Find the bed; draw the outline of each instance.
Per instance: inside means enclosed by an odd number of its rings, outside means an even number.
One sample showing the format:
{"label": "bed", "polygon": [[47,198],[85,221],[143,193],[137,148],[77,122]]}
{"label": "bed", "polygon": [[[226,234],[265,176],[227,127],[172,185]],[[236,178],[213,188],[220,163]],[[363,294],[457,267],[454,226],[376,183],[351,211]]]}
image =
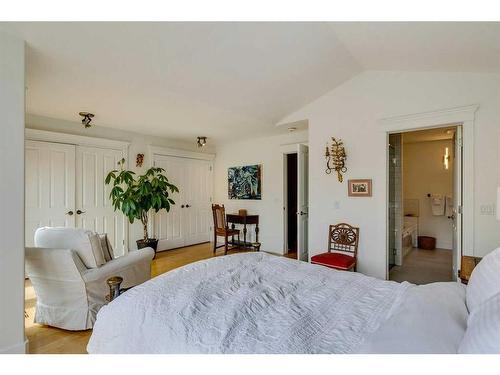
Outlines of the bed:
{"label": "bed", "polygon": [[[131,289],[100,310],[87,349],[89,353],[382,353],[456,353],[461,351],[471,317],[466,303],[467,291],[464,285],[456,283],[437,283],[420,286],[376,279],[358,273],[338,271],[299,261],[261,253],[243,253],[200,261],[166,273]],[[499,340],[493,340],[492,346],[480,350],[494,351]]]}

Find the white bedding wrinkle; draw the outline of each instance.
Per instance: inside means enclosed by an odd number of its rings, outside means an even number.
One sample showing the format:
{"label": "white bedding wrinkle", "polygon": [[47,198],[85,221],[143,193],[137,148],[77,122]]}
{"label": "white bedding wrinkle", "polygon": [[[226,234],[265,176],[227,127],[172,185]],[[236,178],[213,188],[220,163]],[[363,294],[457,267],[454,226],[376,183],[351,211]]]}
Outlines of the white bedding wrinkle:
{"label": "white bedding wrinkle", "polygon": [[259,253],[244,253],[209,259],[191,264],[159,276],[128,291],[100,310],[87,349],[89,353],[351,353],[390,316],[411,284],[385,281],[354,273],[338,271],[286,258]]}

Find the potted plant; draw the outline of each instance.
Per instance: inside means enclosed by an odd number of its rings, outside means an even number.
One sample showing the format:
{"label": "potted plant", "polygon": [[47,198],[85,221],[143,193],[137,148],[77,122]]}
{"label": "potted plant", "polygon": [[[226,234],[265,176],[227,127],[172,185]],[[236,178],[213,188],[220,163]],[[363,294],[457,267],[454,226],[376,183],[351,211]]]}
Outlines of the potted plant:
{"label": "potted plant", "polygon": [[175,203],[168,195],[179,191],[177,187],[169,182],[164,169],[157,167],[151,167],[142,175],[136,177],[134,172],[124,169],[125,158],[118,163],[121,170],[114,170],[109,172],[105,180],[106,185],[112,184],[110,196],[115,210],[121,210],[128,219],[131,224],[137,219],[142,222],[144,234],[143,239],[137,240],[137,244],[138,248],[150,247],[154,249],[156,254],[158,239],[150,238],[148,231],[148,224],[149,214],[151,210],[157,212],[164,208],[168,212]]}

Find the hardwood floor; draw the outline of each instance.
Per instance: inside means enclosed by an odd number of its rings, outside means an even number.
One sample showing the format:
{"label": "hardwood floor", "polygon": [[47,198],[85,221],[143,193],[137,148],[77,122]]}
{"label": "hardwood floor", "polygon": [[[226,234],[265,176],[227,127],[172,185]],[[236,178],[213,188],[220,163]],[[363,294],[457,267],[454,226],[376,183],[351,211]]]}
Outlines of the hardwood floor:
{"label": "hardwood floor", "polygon": [[439,249],[431,250],[426,250],[413,248],[403,260],[403,266],[394,266],[390,271],[390,280],[401,282],[406,281],[417,284],[425,284],[433,282],[448,281],[452,281],[452,258],[453,252],[450,250]]}
{"label": "hardwood floor", "polygon": [[[33,322],[35,310],[36,297],[31,283],[27,280],[25,284],[25,309],[28,316],[25,320],[25,329],[26,335],[29,341],[29,354],[82,354],[86,353],[86,347],[92,331],[91,330],[74,332],[37,324]],[[161,252],[158,253],[156,259],[152,261],[151,273],[153,277],[190,263],[213,257],[213,251],[210,243],[203,244]],[[216,256],[223,256],[224,252],[223,249],[218,249]],[[230,250],[229,254],[240,252],[244,250]]]}

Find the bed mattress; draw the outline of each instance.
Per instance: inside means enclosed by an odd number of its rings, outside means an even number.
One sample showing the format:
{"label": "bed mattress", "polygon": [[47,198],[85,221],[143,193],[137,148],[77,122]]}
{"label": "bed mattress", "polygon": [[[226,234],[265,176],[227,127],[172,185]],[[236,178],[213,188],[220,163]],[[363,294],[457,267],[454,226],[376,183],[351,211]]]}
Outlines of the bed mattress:
{"label": "bed mattress", "polygon": [[[396,317],[406,313],[405,306],[411,306],[416,285],[380,280],[357,273],[338,271],[320,266],[263,253],[245,253],[214,258],[194,263],[159,276],[128,291],[100,310],[87,348],[89,353],[337,353],[376,352],[376,348],[369,344],[378,332]],[[454,342],[445,349],[438,346],[442,352],[454,351],[459,344]],[[392,332],[403,340],[404,332]],[[464,332],[459,332],[449,341],[454,341]],[[380,351],[385,352],[390,345],[386,344]],[[460,301],[461,295],[459,291],[455,296]]]}

